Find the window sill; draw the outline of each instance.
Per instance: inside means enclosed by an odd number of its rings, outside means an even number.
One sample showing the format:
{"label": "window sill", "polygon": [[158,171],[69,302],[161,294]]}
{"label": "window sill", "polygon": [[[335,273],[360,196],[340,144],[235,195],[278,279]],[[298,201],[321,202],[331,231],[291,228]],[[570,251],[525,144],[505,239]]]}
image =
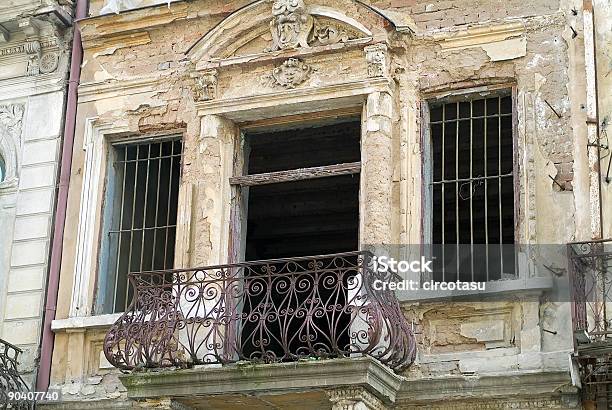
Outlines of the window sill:
{"label": "window sill", "polygon": [[553,289],[553,279],[550,277],[534,277],[509,280],[504,280],[487,282],[485,291],[447,291],[439,290],[431,291],[416,290],[418,291],[404,290],[396,290],[395,292],[400,302],[417,302],[442,301],[451,299],[480,300],[478,299],[491,300],[493,297],[505,294],[514,294],[522,292],[532,293],[539,293]]}
{"label": "window sill", "polygon": [[52,332],[71,332],[92,329],[97,329],[110,327],[112,325],[121,317],[123,313],[114,313],[116,314],[111,314],[82,317],[72,317],[65,319],[53,320],[51,326]]}

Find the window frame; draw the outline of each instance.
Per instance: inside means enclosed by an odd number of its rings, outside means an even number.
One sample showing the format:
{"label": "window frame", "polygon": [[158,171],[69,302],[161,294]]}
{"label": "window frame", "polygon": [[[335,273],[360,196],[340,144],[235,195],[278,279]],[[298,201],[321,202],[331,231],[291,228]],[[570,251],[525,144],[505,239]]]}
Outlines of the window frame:
{"label": "window frame", "polygon": [[0,184],[4,182],[5,181],[7,176],[6,169],[6,162],[3,154],[1,150],[0,153]]}
{"label": "window frame", "polygon": [[[109,254],[112,250],[108,236],[114,221],[114,214],[118,211],[113,207],[109,206],[110,196],[114,191],[110,185],[117,183],[114,168],[115,161],[117,160],[115,147],[120,146],[126,147],[132,145],[145,145],[177,140],[181,142],[181,151],[178,157],[180,162],[177,190],[179,194],[177,200],[177,218],[180,211],[180,191],[183,181],[183,169],[185,152],[184,145],[185,140],[182,132],[169,134],[150,136],[140,136],[128,138],[110,138],[106,141],[104,152],[104,162],[101,176],[103,188],[99,218],[99,237],[97,249],[97,257],[95,265],[96,275],[96,283],[94,293],[93,315],[114,315],[123,313],[115,310],[115,283],[118,278],[109,278],[110,261],[117,258]],[[176,262],[176,242],[178,238],[178,232],[175,232],[173,266]],[[130,306],[127,300],[125,305]]]}
{"label": "window frame", "polygon": [[[473,100],[505,95],[511,97],[512,139],[513,150],[512,159],[512,171],[514,198],[513,202],[514,222],[514,244],[520,246],[520,239],[524,230],[524,221],[520,221],[521,210],[520,206],[522,202],[521,193],[521,181],[522,171],[520,165],[520,154],[526,148],[520,144],[518,129],[517,85],[505,83],[471,88],[458,88],[448,91],[425,94],[420,104],[420,110],[421,130],[420,134],[421,152],[421,207],[423,211],[421,221],[421,243],[425,245],[424,252],[432,252],[425,247],[432,244],[433,236],[433,216],[432,212],[433,198],[433,188],[431,183],[433,176],[433,166],[430,121],[430,107],[432,103],[441,104]],[[524,278],[525,272],[521,269],[519,258],[515,257],[515,279]],[[423,277],[422,281],[434,279],[432,277]],[[488,280],[487,283],[500,282],[500,280]]]}

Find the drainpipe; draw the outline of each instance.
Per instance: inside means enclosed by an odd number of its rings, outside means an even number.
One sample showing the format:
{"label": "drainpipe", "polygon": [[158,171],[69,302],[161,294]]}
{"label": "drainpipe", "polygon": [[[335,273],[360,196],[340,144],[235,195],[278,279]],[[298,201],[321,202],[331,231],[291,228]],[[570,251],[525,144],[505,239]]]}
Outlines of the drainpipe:
{"label": "drainpipe", "polygon": [[[49,386],[54,339],[54,334],[51,328],[51,323],[55,318],[63,243],[64,227],[66,216],[69,183],[70,181],[76,118],[78,91],[83,53],[80,30],[75,25],[73,40],[67,96],[66,116],[64,126],[63,143],[57,201],[55,212],[53,236],[51,250],[42,335],[40,359],[36,387],[36,391],[47,391]],[[87,14],[88,0],[76,0],[76,6],[75,21],[85,18]]]}
{"label": "drainpipe", "polygon": [[601,145],[599,135],[598,98],[597,81],[596,48],[593,0],[583,0],[584,35],[585,57],[586,85],[586,102],[587,124],[588,148],[589,175],[590,185],[589,193],[591,218],[591,233],[592,239],[603,239],[602,209],[602,194],[601,189],[602,181],[600,169],[600,158]]}

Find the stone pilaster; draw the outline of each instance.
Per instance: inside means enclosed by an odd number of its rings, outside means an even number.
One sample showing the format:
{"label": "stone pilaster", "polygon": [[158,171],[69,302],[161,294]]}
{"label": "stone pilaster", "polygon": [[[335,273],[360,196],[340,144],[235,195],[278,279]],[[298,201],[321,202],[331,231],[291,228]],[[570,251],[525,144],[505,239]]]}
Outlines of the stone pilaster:
{"label": "stone pilaster", "polygon": [[392,159],[392,130],[393,98],[388,92],[374,92],[368,96],[365,112],[365,121],[362,138],[362,189],[361,214],[363,219],[361,226],[361,243],[366,246],[373,245],[377,248],[391,243],[392,187],[393,168]]}
{"label": "stone pilaster", "polygon": [[199,165],[194,167],[189,179],[196,185],[196,200],[193,205],[199,207],[195,211],[196,218],[195,225],[199,228],[194,234],[194,254],[190,259],[190,264],[208,266],[226,262],[228,250],[231,200],[231,187],[228,180],[233,175],[234,155],[234,146],[240,137],[239,130],[233,122],[223,117],[216,115],[207,115],[201,118],[201,133],[198,143],[195,159]]}

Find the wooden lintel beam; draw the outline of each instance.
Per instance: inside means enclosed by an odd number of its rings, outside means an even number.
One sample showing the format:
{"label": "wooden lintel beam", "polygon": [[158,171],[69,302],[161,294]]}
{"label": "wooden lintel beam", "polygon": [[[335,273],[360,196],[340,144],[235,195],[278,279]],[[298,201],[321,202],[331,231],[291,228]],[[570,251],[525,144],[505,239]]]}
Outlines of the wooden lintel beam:
{"label": "wooden lintel beam", "polygon": [[345,175],[356,174],[360,173],[361,167],[361,162],[347,163],[307,168],[250,175],[230,178],[230,185],[252,186],[263,185],[304,180]]}

